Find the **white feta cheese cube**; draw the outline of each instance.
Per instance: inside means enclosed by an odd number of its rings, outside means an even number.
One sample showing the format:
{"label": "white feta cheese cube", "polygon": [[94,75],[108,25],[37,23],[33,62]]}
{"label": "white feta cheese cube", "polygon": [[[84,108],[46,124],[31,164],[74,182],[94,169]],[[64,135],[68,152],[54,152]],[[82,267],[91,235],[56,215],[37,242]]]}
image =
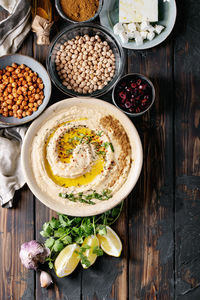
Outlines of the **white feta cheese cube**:
{"label": "white feta cheese cube", "polygon": [[155,28],[151,25],[149,25],[148,29],[146,30],[150,32],[154,32],[155,30]]}
{"label": "white feta cheese cube", "polygon": [[128,39],[134,39],[135,37],[135,36],[134,32],[128,31],[127,33]]}
{"label": "white feta cheese cube", "polygon": [[129,31],[128,26],[128,24],[123,24],[124,31],[127,32]]}
{"label": "white feta cheese cube", "polygon": [[138,31],[141,31],[141,23],[135,23],[136,27],[137,32]]}
{"label": "white feta cheese cube", "polygon": [[157,25],[153,28],[155,28],[155,32],[158,34],[162,33],[161,32],[164,28],[165,27],[161,25]]}
{"label": "white feta cheese cube", "polygon": [[143,39],[146,39],[147,37],[148,32],[146,31],[141,31],[140,34]]}
{"label": "white feta cheese cube", "polygon": [[113,28],[114,34],[118,35],[123,32],[124,32],[124,29],[122,23],[116,23]]}
{"label": "white feta cheese cube", "polygon": [[119,35],[120,38],[122,43],[124,44],[128,43],[128,37],[126,33],[125,32],[121,32]]}
{"label": "white feta cheese cube", "polygon": [[129,23],[128,25],[128,29],[130,32],[134,32],[136,29],[136,24],[134,23]]}
{"label": "white feta cheese cube", "polygon": [[152,41],[155,36],[155,33],[153,32],[149,32],[147,35],[147,39],[151,41],[151,39]]}
{"label": "white feta cheese cube", "polygon": [[135,39],[140,37],[141,36],[139,31],[134,31],[134,37]]}
{"label": "white feta cheese cube", "polygon": [[119,3],[119,22],[124,23],[141,22],[145,21],[156,22],[158,21],[158,0],[130,0],[120,0]]}
{"label": "white feta cheese cube", "polygon": [[145,21],[141,23],[140,27],[141,31],[145,31],[149,28],[150,24],[149,22]]}
{"label": "white feta cheese cube", "polygon": [[135,38],[135,41],[137,46],[141,46],[143,43],[143,38],[140,36],[142,35],[138,36]]}

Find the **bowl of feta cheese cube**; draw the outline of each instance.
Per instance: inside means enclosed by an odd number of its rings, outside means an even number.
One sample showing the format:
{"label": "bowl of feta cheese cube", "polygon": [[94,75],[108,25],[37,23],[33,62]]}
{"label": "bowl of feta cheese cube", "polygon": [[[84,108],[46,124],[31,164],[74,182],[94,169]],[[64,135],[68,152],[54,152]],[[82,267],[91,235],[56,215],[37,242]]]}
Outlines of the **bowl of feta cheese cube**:
{"label": "bowl of feta cheese cube", "polygon": [[151,48],[163,42],[170,34],[174,26],[177,12],[175,0],[127,0],[108,0],[104,2],[104,6],[100,15],[101,24],[108,27],[113,30],[114,33],[120,41],[123,47],[128,49],[141,50]]}

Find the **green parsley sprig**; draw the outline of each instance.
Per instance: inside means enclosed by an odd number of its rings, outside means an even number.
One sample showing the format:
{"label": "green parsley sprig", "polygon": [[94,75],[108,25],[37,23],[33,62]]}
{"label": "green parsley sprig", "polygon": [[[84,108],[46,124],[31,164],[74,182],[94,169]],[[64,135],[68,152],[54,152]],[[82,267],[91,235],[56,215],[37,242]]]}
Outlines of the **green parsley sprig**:
{"label": "green parsley sprig", "polygon": [[[106,234],[106,225],[111,225],[117,220],[120,215],[123,205],[123,201],[121,204],[114,208],[102,214],[96,216],[90,217],[73,217],[61,214],[58,214],[57,218],[53,217],[50,221],[43,224],[43,230],[39,233],[46,239],[44,243],[46,247],[50,249],[50,256],[45,260],[49,263],[49,268],[53,268],[53,264],[56,258],[60,252],[66,245],[74,243],[81,245],[86,237],[97,234],[104,235]],[[87,257],[85,257],[84,253],[86,250],[85,248],[80,251],[80,256],[82,263],[88,266]],[[95,247],[92,252],[99,256],[103,255],[103,251],[99,247]]]}

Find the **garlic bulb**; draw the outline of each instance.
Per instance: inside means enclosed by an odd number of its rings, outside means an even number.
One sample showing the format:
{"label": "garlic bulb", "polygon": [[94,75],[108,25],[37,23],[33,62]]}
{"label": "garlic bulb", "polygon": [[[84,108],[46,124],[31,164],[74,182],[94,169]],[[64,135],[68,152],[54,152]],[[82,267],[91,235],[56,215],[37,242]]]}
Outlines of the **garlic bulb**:
{"label": "garlic bulb", "polygon": [[37,270],[39,262],[43,264],[45,261],[46,257],[48,257],[50,253],[50,249],[46,248],[41,244],[35,240],[31,240],[33,241],[27,242],[21,245],[21,249],[19,254],[22,264],[28,269],[32,269]]}

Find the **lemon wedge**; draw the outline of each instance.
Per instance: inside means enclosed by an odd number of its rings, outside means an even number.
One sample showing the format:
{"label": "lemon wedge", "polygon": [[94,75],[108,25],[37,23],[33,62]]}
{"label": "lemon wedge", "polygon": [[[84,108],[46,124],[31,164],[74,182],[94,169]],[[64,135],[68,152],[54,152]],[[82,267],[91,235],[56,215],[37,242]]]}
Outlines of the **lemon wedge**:
{"label": "lemon wedge", "polygon": [[79,254],[78,253],[80,249],[80,247],[76,244],[71,244],[67,246],[59,253],[59,254],[56,259],[54,264],[55,268],[56,275],[61,278],[66,276],[70,274],[74,271],[78,264],[80,260]]}
{"label": "lemon wedge", "polygon": [[84,269],[87,269],[89,267],[96,261],[97,255],[94,253],[93,252],[96,247],[99,247],[99,241],[97,237],[98,236],[92,235],[85,238],[83,243],[81,247],[81,249],[86,249],[83,253],[84,257],[88,260],[88,265],[84,264],[84,261],[81,260],[81,263]]}
{"label": "lemon wedge", "polygon": [[121,253],[122,249],[122,244],[120,239],[113,229],[108,226],[106,226],[107,235],[103,235],[97,234],[100,244],[100,246],[105,253],[111,256],[119,257]]}

